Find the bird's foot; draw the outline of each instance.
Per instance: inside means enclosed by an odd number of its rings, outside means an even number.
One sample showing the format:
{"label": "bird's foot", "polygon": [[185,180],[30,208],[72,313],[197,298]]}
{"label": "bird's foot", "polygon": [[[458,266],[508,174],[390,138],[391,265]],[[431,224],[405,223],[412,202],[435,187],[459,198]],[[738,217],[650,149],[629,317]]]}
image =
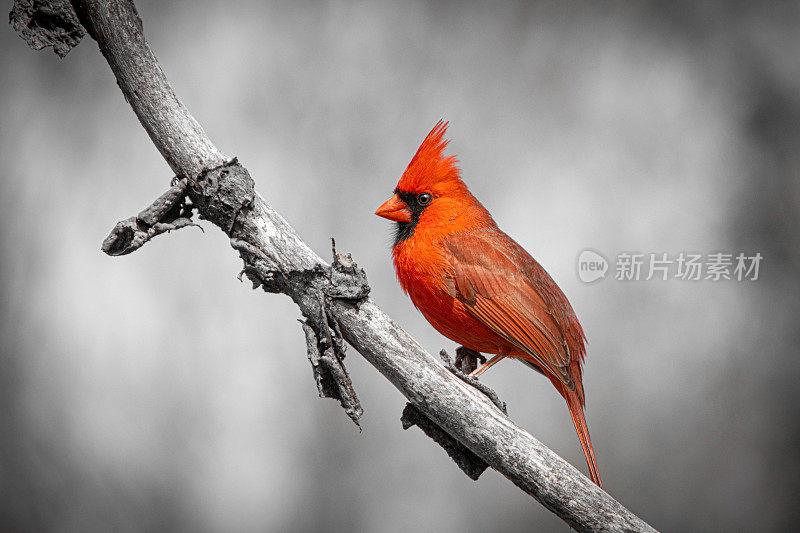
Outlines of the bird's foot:
{"label": "bird's foot", "polygon": [[[472,386],[487,397],[505,414],[507,414],[507,408],[506,403],[502,401],[494,390],[470,375],[464,371],[451,361],[449,354],[444,350],[440,350],[440,357],[446,368],[457,377],[466,383]],[[460,347],[457,351],[457,354],[462,349],[466,351],[475,353],[479,357],[485,360],[479,353],[464,347]]]}
{"label": "bird's foot", "polygon": [[462,372],[468,375],[475,371],[478,367],[478,361],[482,364],[486,363],[486,358],[481,353],[464,346],[461,346],[456,349],[456,356],[454,366]]}
{"label": "bird's foot", "polygon": [[[489,466],[486,462],[451,436],[434,422],[429,419],[409,402],[405,408],[401,419],[404,430],[416,425],[428,436],[440,445],[461,469],[466,474],[473,480],[477,480],[480,476]],[[445,367],[454,375],[487,396],[503,413],[507,415],[506,404],[500,400],[495,392],[484,384],[468,376],[462,368],[471,361],[473,370],[477,365],[477,359],[485,359],[480,353],[461,346],[457,351],[456,365],[454,365],[446,351],[441,349],[440,356]]]}

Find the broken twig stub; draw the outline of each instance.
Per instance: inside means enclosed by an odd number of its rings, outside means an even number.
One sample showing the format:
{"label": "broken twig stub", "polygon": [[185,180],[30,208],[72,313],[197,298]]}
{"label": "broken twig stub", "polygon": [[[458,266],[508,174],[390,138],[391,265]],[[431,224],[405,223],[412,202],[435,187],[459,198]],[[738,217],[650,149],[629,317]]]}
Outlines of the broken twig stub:
{"label": "broken twig stub", "polygon": [[122,221],[118,222],[101,246],[103,252],[112,256],[126,255],[138,249],[154,237],[166,232],[192,226],[200,227],[191,220],[193,205],[186,202],[186,195],[187,179],[180,180],[176,178],[171,188],[155,200],[152,204],[135,216]]}

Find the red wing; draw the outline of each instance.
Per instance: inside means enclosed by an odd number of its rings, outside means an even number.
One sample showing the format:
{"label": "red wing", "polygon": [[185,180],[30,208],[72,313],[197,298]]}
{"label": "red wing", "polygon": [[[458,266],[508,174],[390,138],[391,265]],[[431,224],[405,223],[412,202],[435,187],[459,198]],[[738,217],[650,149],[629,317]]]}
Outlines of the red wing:
{"label": "red wing", "polygon": [[505,234],[495,235],[455,234],[448,237],[444,244],[453,257],[455,295],[467,308],[472,315],[520,350],[530,355],[547,372],[572,389],[574,384],[567,371],[570,360],[570,354],[562,331],[547,304],[509,253],[520,253],[521,248],[506,251],[497,237],[511,240]]}

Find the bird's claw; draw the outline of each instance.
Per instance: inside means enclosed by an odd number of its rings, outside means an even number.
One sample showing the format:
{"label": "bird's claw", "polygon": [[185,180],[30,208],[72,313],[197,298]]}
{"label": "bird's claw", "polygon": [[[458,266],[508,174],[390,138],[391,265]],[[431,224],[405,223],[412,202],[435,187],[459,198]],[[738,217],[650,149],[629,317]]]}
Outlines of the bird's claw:
{"label": "bird's claw", "polygon": [[467,373],[458,366],[459,356],[463,359],[468,355],[472,356],[473,354],[478,358],[486,359],[481,354],[462,346],[457,351],[456,363],[451,362],[450,358],[445,350],[441,350],[439,355],[443,363],[448,370],[461,380],[470,385],[489,398],[503,413],[507,415],[507,407],[506,403],[502,401],[494,390]]}
{"label": "bird's claw", "polygon": [[468,375],[478,368],[478,362],[482,364],[486,363],[486,357],[481,354],[481,353],[464,346],[461,346],[456,349],[456,356],[454,366],[462,372]]}
{"label": "bird's claw", "polygon": [[[405,406],[401,420],[405,430],[416,424],[429,437],[442,447],[464,473],[472,479],[476,481],[489,466],[486,462],[454,438],[410,403]],[[488,397],[503,413],[507,414],[506,404],[500,400],[496,393],[484,384],[467,375],[460,367],[464,365],[465,361],[470,361],[475,366],[478,359],[486,360],[481,354],[462,346],[457,351],[456,364],[454,365],[446,351],[441,349],[440,356],[443,364],[452,374]]]}

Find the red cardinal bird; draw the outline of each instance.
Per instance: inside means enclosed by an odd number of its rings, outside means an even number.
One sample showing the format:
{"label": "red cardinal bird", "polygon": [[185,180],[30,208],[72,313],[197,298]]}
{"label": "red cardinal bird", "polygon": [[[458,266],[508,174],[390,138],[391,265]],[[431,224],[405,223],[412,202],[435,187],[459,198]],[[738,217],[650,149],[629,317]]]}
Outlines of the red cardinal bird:
{"label": "red cardinal bird", "polygon": [[392,197],[376,211],[377,215],[397,222],[395,240],[392,252],[397,275],[403,289],[433,327],[445,336],[471,350],[497,355],[471,374],[475,377],[505,357],[518,358],[547,377],[566,400],[594,482],[602,486],[583,410],[582,362],[585,356],[585,334],[567,298],[549,275],[520,245],[498,228],[488,211],[469,191],[462,180],[455,156],[445,157],[443,152],[448,142],[443,139],[448,123],[440,121],[426,137],[400,179]]}

